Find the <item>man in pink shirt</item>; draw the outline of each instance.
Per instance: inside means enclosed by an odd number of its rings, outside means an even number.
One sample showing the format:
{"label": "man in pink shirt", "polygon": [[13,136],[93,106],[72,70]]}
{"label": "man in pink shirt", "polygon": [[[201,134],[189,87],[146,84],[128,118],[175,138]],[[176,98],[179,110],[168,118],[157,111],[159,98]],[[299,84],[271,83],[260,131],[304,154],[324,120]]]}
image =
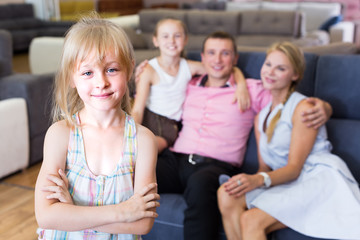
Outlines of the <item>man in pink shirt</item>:
{"label": "man in pink shirt", "polygon": [[[205,240],[218,239],[218,234],[220,223],[220,216],[217,206],[216,192],[219,186],[218,178],[222,174],[232,175],[239,172],[243,161],[247,142],[256,114],[271,100],[269,92],[263,89],[261,81],[246,79],[252,107],[242,113],[236,104],[231,104],[236,88],[232,74],[232,67],[237,63],[237,54],[235,42],[231,35],[223,32],[215,32],[205,39],[201,56],[203,64],[208,74],[194,79],[189,83],[183,108],[182,123],[182,128],[172,150],[166,150],[159,155],[157,167],[158,193],[180,193],[184,195],[188,207],[185,211],[184,228],[184,240]],[[325,119],[324,115],[325,109],[321,117]]]}

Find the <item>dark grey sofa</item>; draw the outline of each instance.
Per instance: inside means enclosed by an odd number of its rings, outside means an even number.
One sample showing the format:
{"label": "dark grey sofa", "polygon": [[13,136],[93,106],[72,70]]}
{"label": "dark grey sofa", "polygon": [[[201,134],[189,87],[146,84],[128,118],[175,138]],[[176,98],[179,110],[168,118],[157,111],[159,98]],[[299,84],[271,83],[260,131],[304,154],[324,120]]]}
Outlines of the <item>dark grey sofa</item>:
{"label": "dark grey sofa", "polygon": [[29,165],[33,164],[42,160],[43,152],[43,143],[45,134],[50,122],[50,96],[54,79],[54,74],[41,75],[25,74],[17,74],[12,71],[12,55],[13,57],[11,35],[7,30],[0,30],[0,100],[17,97],[26,99],[28,114],[30,148]]}
{"label": "dark grey sofa", "polygon": [[[345,160],[356,179],[360,183],[360,150],[359,146],[360,140],[360,78],[360,55],[327,55],[319,56],[312,54],[306,54],[307,65],[304,79],[299,86],[298,90],[306,95],[319,97],[329,102],[333,108],[333,115],[327,124],[328,134],[329,138],[333,145],[333,152],[341,157]],[[143,237],[144,240],[163,240],[168,239],[179,240],[183,240],[183,227],[184,211],[186,204],[182,195],[176,194],[161,194],[160,207],[157,209],[159,216],[155,221],[154,227],[149,234]],[[265,58],[265,53],[259,52],[240,52],[238,66],[244,73],[245,77],[259,79],[259,75],[260,69]],[[256,142],[252,132],[247,145],[248,146],[242,171],[250,173],[256,172],[258,165],[257,163]],[[268,238],[274,240],[315,240],[316,238],[308,237],[287,228],[273,233]],[[188,58],[197,60],[200,59],[199,53],[189,53]],[[223,230],[219,231],[219,239],[226,239]]]}
{"label": "dark grey sofa", "polygon": [[29,47],[31,40],[36,37],[41,36],[64,36],[65,33],[74,22],[61,21],[63,22],[46,21],[39,19],[34,16],[34,9],[32,4],[23,3],[25,4],[19,4],[8,4],[0,5],[0,29],[4,29],[9,31],[12,35],[13,47],[14,52],[26,51]]}

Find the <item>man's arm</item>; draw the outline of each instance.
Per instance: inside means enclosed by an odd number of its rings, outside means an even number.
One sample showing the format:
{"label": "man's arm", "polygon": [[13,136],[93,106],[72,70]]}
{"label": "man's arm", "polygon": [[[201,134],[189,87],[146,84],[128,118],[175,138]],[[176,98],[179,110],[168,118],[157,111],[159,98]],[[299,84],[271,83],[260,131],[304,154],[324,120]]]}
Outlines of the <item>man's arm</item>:
{"label": "man's arm", "polygon": [[301,112],[302,116],[302,121],[305,122],[307,127],[317,129],[328,121],[332,114],[332,108],[330,104],[329,103],[318,98],[310,97],[311,98],[307,98],[307,102],[313,105],[313,107],[305,111]]}

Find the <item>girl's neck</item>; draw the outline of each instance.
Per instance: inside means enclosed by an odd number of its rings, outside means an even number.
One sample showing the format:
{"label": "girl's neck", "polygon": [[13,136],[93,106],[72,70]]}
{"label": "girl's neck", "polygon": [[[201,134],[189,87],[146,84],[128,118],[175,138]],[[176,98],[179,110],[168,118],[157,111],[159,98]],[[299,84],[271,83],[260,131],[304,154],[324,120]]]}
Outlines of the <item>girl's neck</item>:
{"label": "girl's neck", "polygon": [[106,111],[88,110],[85,107],[84,109],[80,111],[79,116],[80,120],[80,124],[83,126],[86,125],[104,129],[121,126],[124,118],[125,118],[125,112],[121,110],[114,109],[110,111]]}
{"label": "girl's neck", "polygon": [[167,66],[171,66],[178,65],[181,59],[181,56],[167,56],[159,54],[161,55],[157,57],[158,62],[160,62],[163,64],[161,65]]}
{"label": "girl's neck", "polygon": [[159,56],[157,59],[158,63],[162,69],[170,75],[174,76],[178,74],[177,73],[179,68],[181,58],[180,57],[176,58],[172,57]]}

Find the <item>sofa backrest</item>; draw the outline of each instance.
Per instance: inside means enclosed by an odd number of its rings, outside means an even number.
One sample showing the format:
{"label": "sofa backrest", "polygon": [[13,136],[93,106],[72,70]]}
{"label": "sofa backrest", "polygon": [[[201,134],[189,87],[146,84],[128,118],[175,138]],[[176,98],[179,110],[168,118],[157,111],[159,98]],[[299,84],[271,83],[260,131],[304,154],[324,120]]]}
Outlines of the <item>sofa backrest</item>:
{"label": "sofa backrest", "polygon": [[[237,34],[243,35],[241,34],[254,35],[258,34],[261,35],[276,35],[291,36],[295,38],[302,36],[301,29],[301,23],[302,17],[300,12],[292,11],[245,11],[240,13],[240,17]],[[227,13],[230,14],[231,12]]]}
{"label": "sofa backrest", "polygon": [[337,2],[309,2],[305,1],[289,2],[277,1],[279,2],[271,1],[265,1],[245,2],[227,1],[225,8],[228,11],[252,11],[259,10],[294,11],[298,11],[304,13],[306,29],[303,29],[307,32],[313,31],[318,29],[321,25],[332,17],[342,14],[342,10],[341,3]]}
{"label": "sofa backrest", "polygon": [[24,3],[25,4],[20,3],[22,4],[8,4],[0,5],[0,20],[10,20],[24,18],[33,18],[34,16],[34,12],[33,5],[29,3],[30,4]]}
{"label": "sofa backrest", "polygon": [[0,29],[0,77],[2,77],[7,76],[12,74],[12,60],[13,56],[12,47],[12,41],[10,32],[3,30]]}
{"label": "sofa backrest", "polygon": [[327,124],[328,134],[329,139],[333,146],[333,152],[344,160],[348,165],[355,178],[360,182],[360,149],[359,145],[360,141],[360,78],[360,55],[329,55],[327,56],[321,56],[318,61],[315,85],[315,96],[327,101],[333,106],[333,113],[332,117]]}
{"label": "sofa backrest", "polygon": [[[266,46],[277,40],[293,40],[291,39],[302,37],[303,21],[302,14],[298,12],[258,11],[241,12],[237,11],[230,12],[226,11],[206,10],[189,10],[167,9],[145,9],[139,12],[140,22],[140,29],[146,41],[149,48],[154,48],[152,41],[152,37],[156,24],[160,19],[167,18],[173,18],[182,20],[188,28],[189,36],[189,40],[186,46],[186,50],[197,50],[201,49],[202,42],[207,35],[215,31],[220,30],[228,32],[234,36],[238,44],[243,44],[238,38],[244,38],[249,45],[249,43],[262,46]],[[257,39],[248,41],[247,37],[248,35]],[[270,42],[266,41],[267,36]]]}
{"label": "sofa backrest", "polygon": [[360,120],[360,67],[360,55],[326,55],[320,57],[318,62],[315,87],[315,96],[329,101],[333,108],[333,118],[342,118]]}
{"label": "sofa backrest", "polygon": [[208,10],[191,10],[186,13],[186,23],[189,33],[189,35],[207,35],[215,31],[225,31],[229,33],[234,36],[238,34],[238,28],[237,30],[239,19],[239,14],[235,12],[231,12]]}

